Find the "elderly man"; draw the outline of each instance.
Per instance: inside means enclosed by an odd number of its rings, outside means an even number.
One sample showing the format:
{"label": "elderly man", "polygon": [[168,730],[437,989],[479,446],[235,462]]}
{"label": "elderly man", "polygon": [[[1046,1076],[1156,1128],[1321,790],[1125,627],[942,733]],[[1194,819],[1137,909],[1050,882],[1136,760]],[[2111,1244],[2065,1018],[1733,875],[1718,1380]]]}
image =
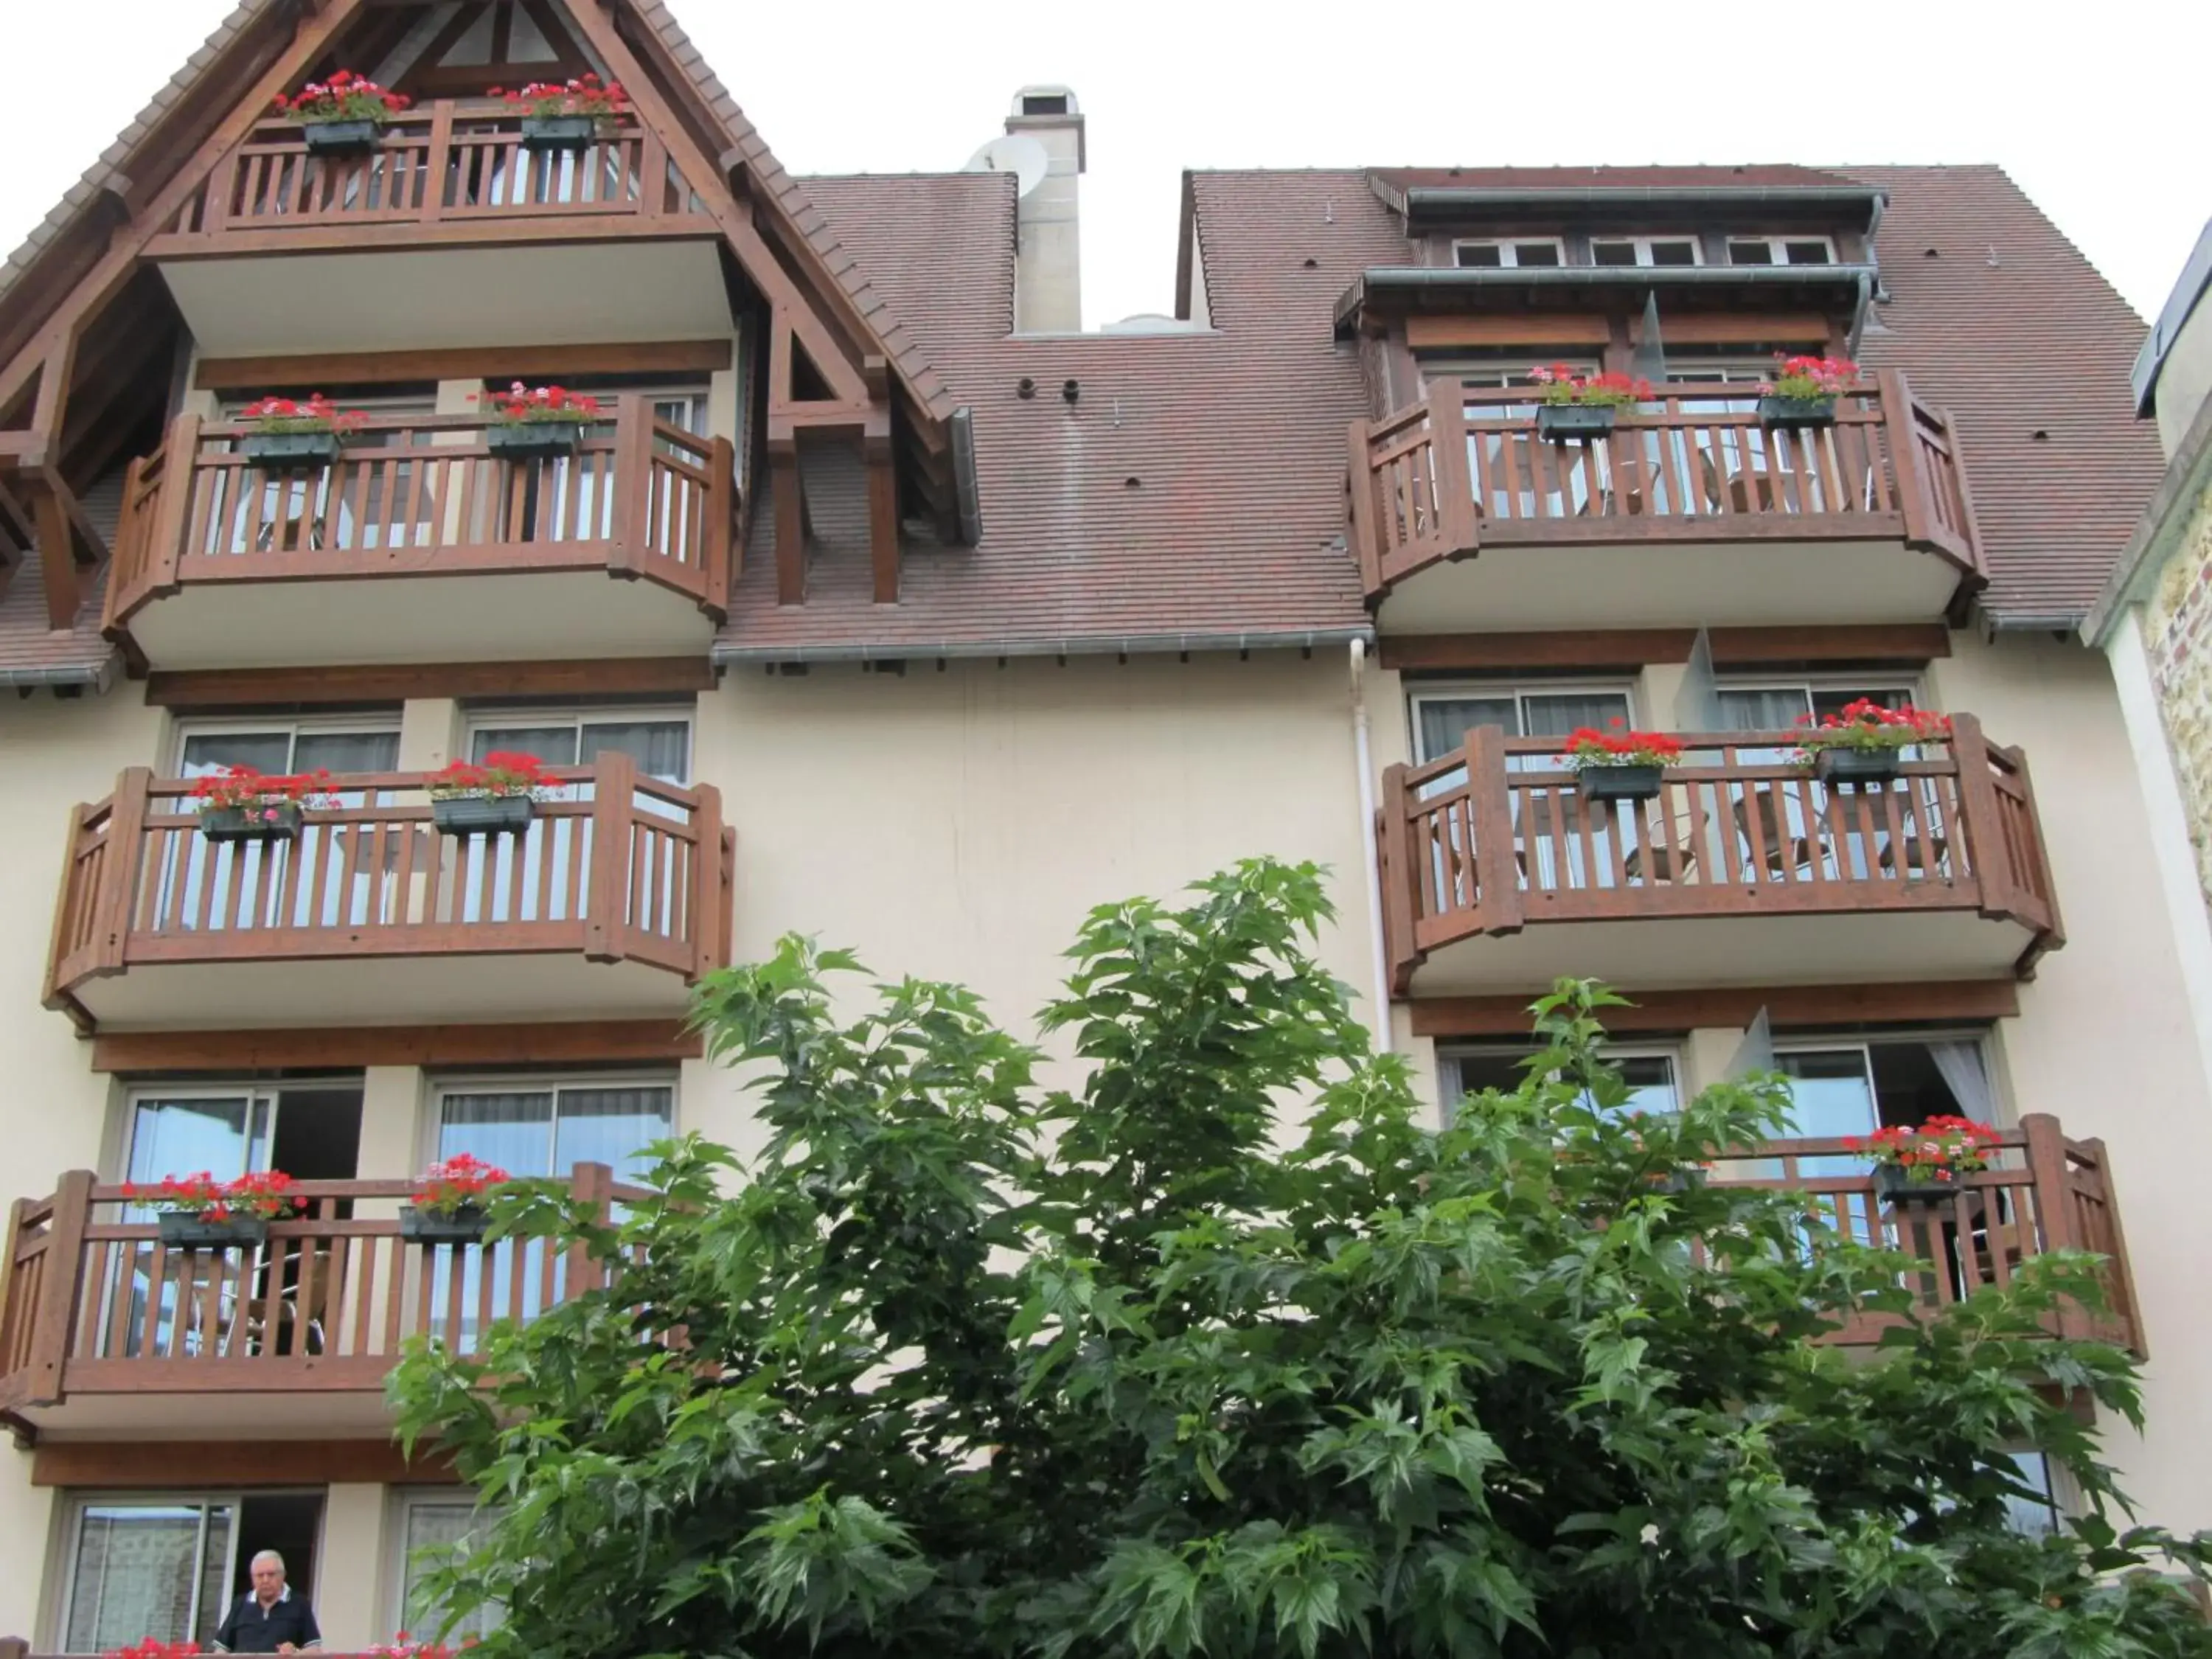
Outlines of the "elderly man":
{"label": "elderly man", "polygon": [[271,1549],[256,1553],[249,1567],[253,1589],[239,1601],[217,1632],[213,1645],[217,1651],[243,1654],[290,1654],[319,1647],[322,1639],[313,1613],[304,1597],[295,1595],[285,1581],[285,1565],[280,1554]]}

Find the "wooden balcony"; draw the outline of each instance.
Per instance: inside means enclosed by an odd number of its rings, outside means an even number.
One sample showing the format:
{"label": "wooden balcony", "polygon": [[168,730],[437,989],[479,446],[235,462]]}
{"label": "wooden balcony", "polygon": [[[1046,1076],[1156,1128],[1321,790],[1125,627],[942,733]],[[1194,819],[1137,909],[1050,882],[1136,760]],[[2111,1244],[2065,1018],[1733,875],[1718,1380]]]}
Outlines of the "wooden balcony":
{"label": "wooden balcony", "polygon": [[657,420],[646,399],[624,396],[571,454],[516,459],[493,453],[481,416],[371,419],[330,465],[257,465],[240,451],[249,428],[179,416],[160,452],[133,464],[128,475],[104,622],[156,669],[542,658],[554,639],[565,656],[704,653],[722,617],[740,550],[732,447],[727,440],[699,438]]}
{"label": "wooden balcony", "polygon": [[[364,1181],[302,1183],[308,1214],[271,1224],[267,1244],[192,1252],[164,1249],[150,1220],[133,1218],[121,1189],[74,1170],[50,1198],[16,1201],[7,1251],[11,1267],[0,1310],[0,1407],[35,1426],[88,1432],[159,1425],[167,1401],[187,1396],[195,1427],[217,1438],[222,1428],[380,1423],[381,1382],[406,1336],[427,1334],[467,1352],[495,1318],[526,1317],[594,1280],[580,1254],[553,1252],[543,1240],[428,1248],[400,1238],[395,1210],[412,1183]],[[2106,1256],[2107,1311],[2065,1305],[2050,1318],[2051,1334],[2109,1341],[2142,1351],[2122,1231],[2101,1142],[2068,1140],[2054,1118],[2032,1115],[1994,1148],[1991,1165],[1939,1202],[1888,1203],[1875,1192],[1866,1161],[1838,1139],[1785,1139],[1717,1162],[1710,1180],[1801,1190],[1820,1220],[1860,1242],[1899,1249],[1929,1264],[1905,1281],[1923,1310],[1943,1308],[1984,1285],[2008,1283],[2026,1260],[2057,1249],[2083,1249]],[[1873,1344],[1901,1315],[1860,1313],[1830,1339],[1846,1345]],[[617,1200],[627,1194],[603,1165],[579,1165],[573,1176],[579,1193]]]}
{"label": "wooden balcony", "polygon": [[1622,409],[1609,434],[1555,441],[1538,435],[1530,392],[1433,382],[1428,399],[1382,421],[1352,423],[1349,464],[1351,533],[1369,600],[1383,630],[1409,633],[1642,625],[1702,626],[1937,621],[1984,580],[1966,477],[1948,420],[1910,393],[1901,375],[1884,370],[1871,387],[1839,398],[1833,426],[1797,430],[1764,428],[1746,386],[1668,386],[1656,404]]}
{"label": "wooden balcony", "polygon": [[555,770],[562,787],[522,836],[453,837],[434,830],[423,774],[338,775],[331,803],[310,808],[296,841],[262,845],[210,843],[201,832],[190,783],[128,770],[108,800],[74,809],[46,985],[47,1006],[68,1011],[82,1025],[154,1029],[674,1016],[688,1008],[690,981],[729,961],[734,842],[712,787],[678,787],[640,776],[628,756],[603,753],[592,767]]}
{"label": "wooden balcony", "polygon": [[596,339],[690,338],[729,331],[728,301],[714,243],[720,229],[674,167],[656,135],[629,123],[575,150],[532,150],[523,144],[518,113],[495,100],[430,101],[390,121],[376,147],[360,155],[310,155],[300,127],[282,118],[262,120],[148,244],[204,352],[219,355]]}
{"label": "wooden balcony", "polygon": [[[81,1170],[64,1176],[52,1197],[15,1202],[7,1251],[9,1271],[0,1311],[0,1407],[37,1430],[113,1433],[179,1423],[178,1401],[187,1401],[194,1434],[379,1432],[386,1426],[383,1382],[410,1336],[434,1336],[454,1352],[472,1352],[494,1319],[526,1318],[600,1280],[580,1250],[559,1250],[543,1239],[436,1245],[403,1239],[398,1213],[415,1184],[404,1180],[301,1182],[303,1215],[271,1223],[266,1244],[191,1250],[163,1247],[154,1219],[127,1204],[123,1189]],[[576,1194],[610,1203],[632,1194],[604,1164],[578,1164],[570,1176]]]}
{"label": "wooden balcony", "polygon": [[1959,714],[1948,744],[1931,746],[1889,786],[1826,787],[1788,758],[1798,738],[1792,732],[1685,734],[1685,764],[1668,769],[1659,799],[1642,804],[1586,803],[1553,738],[1512,738],[1496,727],[1475,728],[1462,749],[1425,766],[1389,768],[1380,811],[1380,858],[1389,952],[1400,995],[1518,992],[1601,966],[1611,981],[1638,989],[1720,984],[1825,983],[1980,977],[2022,972],[2063,939],[2032,789],[2021,752],[1990,744],[1972,715]]}

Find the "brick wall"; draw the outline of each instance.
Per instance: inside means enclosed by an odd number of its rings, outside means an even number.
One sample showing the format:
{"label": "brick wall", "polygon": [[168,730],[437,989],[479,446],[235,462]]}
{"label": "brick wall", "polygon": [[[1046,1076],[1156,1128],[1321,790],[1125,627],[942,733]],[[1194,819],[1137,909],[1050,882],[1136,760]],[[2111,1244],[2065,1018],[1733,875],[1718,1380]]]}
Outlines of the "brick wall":
{"label": "brick wall", "polygon": [[2212,491],[2199,496],[2176,553],[2166,566],[2143,616],[2144,635],[2154,683],[2178,776],[2201,886],[2212,903]]}

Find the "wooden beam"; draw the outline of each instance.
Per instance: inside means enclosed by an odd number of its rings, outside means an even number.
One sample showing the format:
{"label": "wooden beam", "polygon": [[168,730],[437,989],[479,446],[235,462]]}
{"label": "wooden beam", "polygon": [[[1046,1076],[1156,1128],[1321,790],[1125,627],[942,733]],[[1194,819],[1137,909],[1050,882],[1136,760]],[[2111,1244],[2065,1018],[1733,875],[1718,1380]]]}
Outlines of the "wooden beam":
{"label": "wooden beam", "polygon": [[726,337],[624,344],[553,343],[538,346],[450,349],[381,353],[342,353],[204,359],[193,376],[197,389],[222,392],[258,392],[269,388],[454,380],[709,373],[731,368],[733,343]]}
{"label": "wooden beam", "polygon": [[27,492],[34,519],[48,626],[54,631],[72,629],[82,601],[69,514],[60,490],[47,477],[26,476]]}
{"label": "wooden beam", "polygon": [[514,662],[483,662],[155,672],[148,678],[145,696],[148,704],[181,712],[204,712],[228,708],[305,704],[393,702],[424,698],[649,696],[688,697],[714,689],[716,671],[704,656]]}
{"label": "wooden beam", "polygon": [[[1618,629],[1384,636],[1379,643],[1378,659],[1382,667],[1402,672],[1467,672],[1555,669],[1633,671],[1650,665],[1687,662],[1697,631],[1691,629]],[[1737,669],[1765,668],[1796,663],[1918,665],[1952,654],[1949,630],[1941,623],[1715,628],[1708,633],[1715,665]]]}
{"label": "wooden beam", "polygon": [[672,1019],[447,1025],[389,1026],[102,1034],[94,1038],[91,1070],[104,1073],[198,1073],[234,1074],[319,1066],[667,1063],[702,1055],[703,1039]]}
{"label": "wooden beam", "polygon": [[290,44],[269,64],[129,228],[112,239],[107,250],[55,306],[39,331],[0,368],[0,410],[13,403],[53,349],[79,332],[132,276],[145,247],[269,109],[272,100],[299,79],[361,9],[364,0],[326,0],[322,10],[300,21]]}
{"label": "wooden beam", "polygon": [[1406,343],[1413,349],[1470,346],[1576,345],[1603,347],[1609,338],[1609,323],[1604,316],[1564,314],[1558,315],[1492,316],[1416,315],[1406,319]]}
{"label": "wooden beam", "polygon": [[[1717,344],[1774,343],[1824,348],[1831,339],[1832,319],[1818,313],[1678,311],[1664,310],[1659,328],[1662,343],[1670,346],[1680,343]],[[1627,319],[1631,343],[1641,343],[1643,332],[1641,312]]]}
{"label": "wooden beam", "polygon": [[[1607,1030],[1621,1035],[1674,1034],[1698,1028],[1745,1029],[1763,1008],[1776,1028],[1804,1028],[1938,1021],[1978,1024],[2018,1015],[2017,981],[2006,980],[1622,991],[1632,1006],[1600,1011]],[[1410,1004],[1411,1027],[1415,1036],[1444,1038],[1528,1037],[1530,1029],[1529,1006],[1540,992],[1520,994],[1413,1000]]]}
{"label": "wooden beam", "polygon": [[448,1455],[425,1448],[410,1462],[390,1437],[351,1440],[324,1438],[297,1440],[261,1437],[246,1441],[41,1441],[32,1457],[31,1484],[39,1487],[175,1489],[263,1486],[275,1480],[301,1484],[451,1484],[458,1479]]}
{"label": "wooden beam", "polygon": [[891,442],[887,430],[879,437],[872,436],[865,441],[867,480],[873,601],[880,605],[897,603],[900,588],[900,521],[897,501],[896,470]]}

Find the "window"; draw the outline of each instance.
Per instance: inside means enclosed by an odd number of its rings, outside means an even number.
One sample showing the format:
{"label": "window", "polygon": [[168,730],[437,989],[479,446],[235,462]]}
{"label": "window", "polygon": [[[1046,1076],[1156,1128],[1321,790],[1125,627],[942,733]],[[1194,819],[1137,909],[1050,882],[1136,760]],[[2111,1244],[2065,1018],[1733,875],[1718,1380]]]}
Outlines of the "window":
{"label": "window", "polygon": [[1702,250],[1696,236],[1634,236],[1591,239],[1592,264],[1600,266],[1684,267],[1702,264]]}
{"label": "window", "polygon": [[[1672,1049],[1607,1048],[1602,1056],[1605,1063],[1619,1069],[1631,1092],[1625,1110],[1630,1114],[1660,1115],[1680,1110],[1680,1102],[1676,1061]],[[1506,1093],[1518,1088],[1528,1075],[1526,1061],[1531,1051],[1524,1048],[1478,1048],[1448,1054],[1444,1058],[1449,1072],[1445,1098],[1453,1103],[1463,1096],[1492,1089]]]}
{"label": "window", "polygon": [[1728,240],[1729,263],[1733,265],[1824,265],[1837,263],[1833,243],[1826,236],[1732,235]]}
{"label": "window", "polygon": [[690,777],[690,716],[680,711],[613,709],[591,712],[522,710],[483,711],[471,717],[469,739],[471,757],[479,762],[492,750],[520,750],[555,766],[587,765],[601,752],[622,752],[632,757],[641,775],[673,784],[684,784]]}
{"label": "window", "polygon": [[[1807,1139],[1861,1137],[1887,1125],[1917,1126],[1935,1115],[1956,1115],[1993,1124],[2000,1115],[1982,1039],[1973,1032],[1796,1042],[1777,1045],[1774,1066],[1790,1080],[1794,1136]],[[1799,1173],[1814,1176],[1856,1175],[1866,1167],[1863,1155],[1801,1158]],[[1778,1173],[1778,1165],[1745,1165],[1743,1174]]]}
{"label": "window", "polygon": [[262,1087],[150,1088],[135,1091],[130,1100],[125,1179],[135,1182],[151,1182],[204,1170],[222,1178],[276,1168],[301,1180],[343,1180],[356,1176],[362,1093],[358,1082],[334,1080]]}
{"label": "window", "polygon": [[431,1597],[423,1586],[432,1571],[471,1552],[477,1536],[494,1517],[465,1492],[403,1495],[398,1530],[402,1548],[394,1626],[457,1647],[471,1638],[483,1638],[503,1624],[502,1610],[494,1606],[480,1607],[448,1628],[444,1603]]}
{"label": "window", "polygon": [[2023,1450],[2002,1455],[2010,1474],[2037,1496],[2032,1497],[2008,1497],[2004,1500],[2008,1522],[2013,1530],[2029,1537],[2043,1537],[2058,1531],[2060,1514],[2053,1468],[2047,1455],[2039,1451]]}
{"label": "window", "polygon": [[194,778],[226,768],[248,767],[268,775],[326,769],[335,774],[392,771],[398,764],[399,734],[396,716],[352,719],[256,720],[252,722],[194,723],[182,728],[179,750],[179,776]]}
{"label": "window", "polygon": [[1468,730],[1483,725],[1499,726],[1511,736],[1562,737],[1583,726],[1602,728],[1611,720],[1630,721],[1631,701],[1626,685],[1555,685],[1538,683],[1523,685],[1449,687],[1417,690],[1411,698],[1417,763],[1440,759],[1462,745]]}
{"label": "window", "polygon": [[288,1582],[312,1598],[323,1505],[319,1492],[244,1494],[104,1495],[80,1502],[69,1515],[59,1646],[67,1652],[106,1651],[149,1637],[167,1642],[210,1644],[233,1601],[249,1589],[247,1567],[254,1553],[273,1548],[285,1559]]}
{"label": "window", "polygon": [[639,1174],[644,1167],[643,1147],[673,1133],[674,1087],[667,1081],[580,1078],[573,1080],[453,1082],[441,1086],[437,1109],[437,1158],[467,1152],[521,1177],[564,1175],[577,1163],[597,1162],[612,1165],[618,1177]]}
{"label": "window", "polygon": [[1502,268],[1559,267],[1565,264],[1563,240],[1557,238],[1531,238],[1528,239],[1480,239],[1459,240],[1454,244],[1455,262],[1462,268]]}
{"label": "window", "polygon": [[1850,702],[1864,698],[1893,708],[1917,702],[1910,682],[1825,678],[1759,684],[1743,683],[1720,685],[1717,694],[1724,726],[1730,731],[1787,731],[1810,716],[1814,720],[1839,712]]}

